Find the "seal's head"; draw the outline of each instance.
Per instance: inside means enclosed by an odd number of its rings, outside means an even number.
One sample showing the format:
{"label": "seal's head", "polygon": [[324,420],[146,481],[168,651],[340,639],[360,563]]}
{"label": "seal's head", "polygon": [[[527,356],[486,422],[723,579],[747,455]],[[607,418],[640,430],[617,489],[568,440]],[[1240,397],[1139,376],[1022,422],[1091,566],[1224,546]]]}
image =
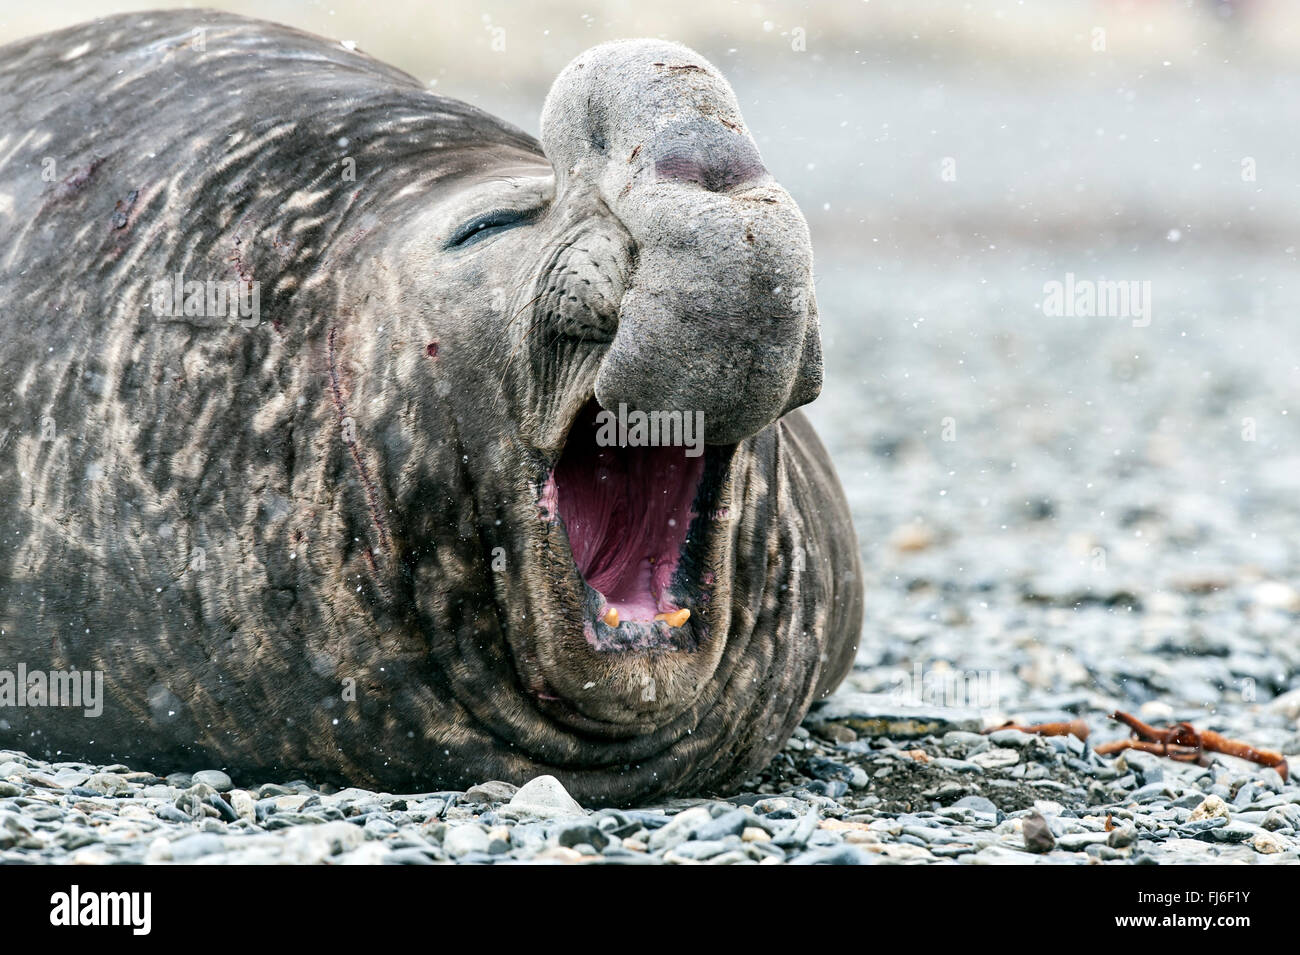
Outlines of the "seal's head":
{"label": "seal's head", "polygon": [[[705,59],[678,44],[641,40],[603,44],[579,56],[558,76],[541,115],[544,158],[512,149],[483,150],[435,213],[415,219],[397,260],[381,264],[399,275],[417,276],[391,304],[427,343],[418,358],[393,359],[405,384],[380,403],[384,417],[420,419],[462,451],[441,481],[466,490],[477,503],[477,552],[463,557],[492,567],[478,582],[493,593],[504,646],[485,655],[511,662],[520,684],[494,676],[490,662],[467,663],[484,648],[463,637],[435,649],[449,673],[473,681],[461,701],[511,745],[511,757],[627,774],[616,789],[666,785],[721,757],[685,754],[752,734],[769,755],[808,704],[823,661],[818,636],[785,631],[826,612],[826,592],[777,578],[813,541],[797,510],[818,505],[794,498],[800,479],[780,479],[797,447],[752,437],[819,393],[821,360],[808,230],[798,207],[767,171],[726,81]],[[405,561],[414,574],[416,600],[433,630],[462,617],[470,594],[446,583],[447,555],[420,548]],[[417,524],[414,539],[445,537],[445,512],[420,499],[417,483],[399,509]]]}

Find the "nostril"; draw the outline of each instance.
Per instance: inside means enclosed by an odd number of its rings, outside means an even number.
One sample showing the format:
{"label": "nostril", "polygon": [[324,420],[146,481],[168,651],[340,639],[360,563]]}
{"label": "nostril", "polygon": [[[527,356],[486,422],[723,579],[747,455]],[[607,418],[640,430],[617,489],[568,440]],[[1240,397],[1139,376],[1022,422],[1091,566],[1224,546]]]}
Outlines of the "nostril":
{"label": "nostril", "polygon": [[695,183],[712,192],[720,192],[728,190],[762,176],[766,171],[760,162],[756,163],[745,161],[745,157],[725,157],[722,162],[703,160],[699,157],[677,153],[656,159],[655,176],[661,180],[675,180]]}
{"label": "nostril", "polygon": [[656,179],[695,183],[712,192],[726,191],[766,175],[766,171],[757,150],[749,138],[713,121],[702,120],[695,122],[676,124],[661,132],[653,154]]}

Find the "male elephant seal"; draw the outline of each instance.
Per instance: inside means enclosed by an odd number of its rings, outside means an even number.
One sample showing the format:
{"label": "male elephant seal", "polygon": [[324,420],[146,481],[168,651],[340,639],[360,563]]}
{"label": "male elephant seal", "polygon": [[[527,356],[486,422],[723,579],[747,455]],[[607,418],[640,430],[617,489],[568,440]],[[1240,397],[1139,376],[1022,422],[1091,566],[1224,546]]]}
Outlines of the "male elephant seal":
{"label": "male elephant seal", "polygon": [[[543,107],[541,141],[344,46],[274,25],[217,13],[167,12],[114,17],[0,48],[0,627],[9,694],[0,710],[0,746],[168,770],[209,766],[413,791],[553,773],[580,799],[624,804],[670,791],[720,792],[738,786],[771,758],[814,700],[830,692],[850,667],[861,619],[861,583],[851,519],[828,457],[798,407],[819,394],[821,360],[806,222],[764,167],[730,88],[711,64],[685,47],[653,40],[601,44],[561,72]],[[648,414],[661,424],[703,420],[705,445],[643,446]],[[102,673],[101,715],[70,705],[71,677]]]}

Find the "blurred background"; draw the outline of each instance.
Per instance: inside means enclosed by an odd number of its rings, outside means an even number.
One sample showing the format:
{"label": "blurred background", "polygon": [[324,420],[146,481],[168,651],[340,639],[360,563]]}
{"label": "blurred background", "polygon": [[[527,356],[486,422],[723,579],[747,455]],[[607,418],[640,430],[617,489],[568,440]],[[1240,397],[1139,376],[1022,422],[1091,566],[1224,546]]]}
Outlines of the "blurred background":
{"label": "blurred background", "polygon": [[[1300,659],[1300,519],[1300,289],[1295,266],[1300,203],[1300,4],[1292,0],[857,0],[785,3],[708,0],[541,0],[533,2],[256,2],[205,3],[344,40],[417,76],[436,92],[470,101],[536,134],[541,101],[553,76],[581,49],[611,38],[656,35],[700,50],[730,78],[769,168],[800,202],[812,226],[827,363],[826,392],[810,411],[836,460],[855,514],[867,575],[868,617],[852,688],[899,693],[903,674],[997,674],[996,700],[950,700],[1004,713],[1100,713],[1119,705],[1155,716],[1214,717],[1259,742],[1296,751]],[[1044,312],[1045,287],[1066,280],[1150,282],[1149,323],[1125,315],[1059,316]],[[65,2],[46,6],[2,0],[0,42],[113,12],[182,4]]]}

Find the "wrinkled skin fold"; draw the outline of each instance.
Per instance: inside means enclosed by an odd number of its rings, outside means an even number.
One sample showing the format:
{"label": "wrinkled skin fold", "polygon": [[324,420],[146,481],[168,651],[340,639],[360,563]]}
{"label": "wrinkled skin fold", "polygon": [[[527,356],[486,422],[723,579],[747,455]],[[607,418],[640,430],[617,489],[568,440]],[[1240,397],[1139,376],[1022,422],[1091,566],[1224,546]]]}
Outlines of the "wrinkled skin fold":
{"label": "wrinkled skin fold", "polygon": [[[669,792],[722,792],[739,786],[777,752],[813,700],[830,692],[851,666],[863,611],[857,547],[844,497],[823,447],[799,410],[822,386],[808,231],[796,205],[766,171],[725,80],[691,50],[652,40],[603,45],[581,55],[560,75],[543,108],[541,142],[467,105],[427,93],[417,80],[338,44],[278,26],[217,13],[171,12],[114,17],[0,49],[0,631],[0,669],[103,672],[103,715],[66,707],[0,707],[0,746],[167,771],[208,767],[418,792],[554,773],[579,800],[626,804]],[[586,446],[585,414],[622,405],[629,411],[703,413],[705,446],[698,460]],[[249,317],[156,314],[153,287],[180,274],[184,280],[257,283],[259,313]],[[585,581],[570,545],[568,524],[612,570],[586,570],[621,599],[628,619],[609,627],[610,598]],[[611,494],[586,468],[613,468],[623,483]],[[680,625],[649,619],[658,608],[691,611]],[[670,504],[640,507],[639,496],[663,490]]]}

